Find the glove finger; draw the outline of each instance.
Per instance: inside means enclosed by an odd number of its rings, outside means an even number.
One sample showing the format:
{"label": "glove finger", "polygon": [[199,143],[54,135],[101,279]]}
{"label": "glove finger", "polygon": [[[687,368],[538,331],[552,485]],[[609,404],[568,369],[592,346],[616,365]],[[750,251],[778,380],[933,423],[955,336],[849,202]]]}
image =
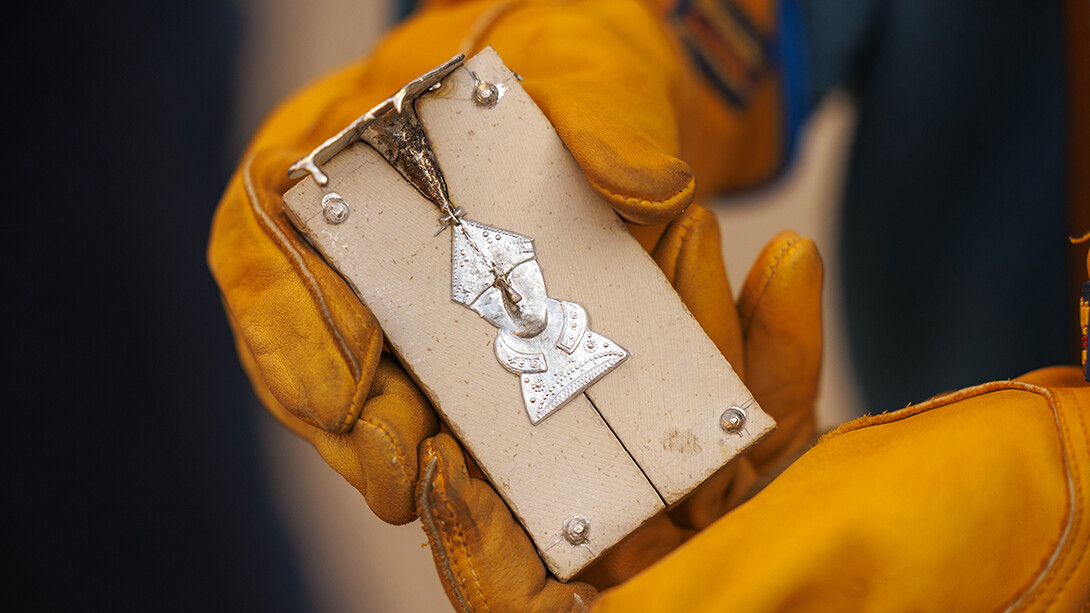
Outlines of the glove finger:
{"label": "glove finger", "polygon": [[690,204],[695,193],[695,180],[691,166],[679,159],[679,132],[676,117],[678,92],[684,66],[651,8],[631,0],[576,1],[558,5],[554,3],[526,3],[503,14],[480,40],[476,49],[490,43],[523,79],[523,86],[550,120],[584,172],[589,182],[627,220],[643,224],[663,223],[676,217]]}
{"label": "glove finger", "polygon": [[452,437],[440,434],[422,443],[419,459],[424,470],[417,491],[417,502],[423,526],[429,540],[442,583],[453,605],[463,611],[525,611],[546,612],[583,611],[596,596],[596,589],[584,583],[574,582],[563,584],[548,575],[530,540],[514,519],[496,492],[485,481],[469,477],[462,452]]}
{"label": "glove finger", "polygon": [[751,269],[739,297],[738,308],[744,338],[746,383],[763,409],[777,421],[777,430],[747,454],[759,473],[778,463],[801,447],[812,435],[814,427],[813,405],[816,398],[822,351],[821,294],[823,271],[821,259],[813,242],[789,231],[776,236],[764,249]]}
{"label": "glove finger", "polygon": [[359,488],[371,509],[382,519],[392,524],[404,524],[416,518],[415,491],[419,473],[417,451],[422,441],[435,435],[439,429],[439,420],[427,400],[393,357],[384,354],[376,373],[369,398],[356,425],[350,433],[342,436],[343,442],[329,450],[339,452],[337,457],[327,452],[322,455],[330,465],[343,475],[355,468],[364,487]]}
{"label": "glove finger", "polygon": [[231,321],[251,356],[263,381],[278,404],[302,421],[331,432],[345,432],[353,425],[363,405],[382,347],[382,334],[375,319],[352,292],[348,285],[301,239],[283,213],[280,197],[289,186],[285,176],[287,167],[304,149],[260,149],[244,161],[224,196],[214,222],[208,256]]}
{"label": "glove finger", "polygon": [[417,449],[423,440],[436,434],[439,428],[437,417],[405,372],[391,356],[384,355],[378,365],[370,395],[354,428],[346,434],[335,434],[305,423],[281,406],[257,372],[256,362],[240,337],[236,333],[236,342],[241,360],[253,383],[255,392],[269,411],[277,420],[313,445],[325,461],[363,495],[368,505],[380,519],[399,526],[417,518],[414,496],[418,475]]}

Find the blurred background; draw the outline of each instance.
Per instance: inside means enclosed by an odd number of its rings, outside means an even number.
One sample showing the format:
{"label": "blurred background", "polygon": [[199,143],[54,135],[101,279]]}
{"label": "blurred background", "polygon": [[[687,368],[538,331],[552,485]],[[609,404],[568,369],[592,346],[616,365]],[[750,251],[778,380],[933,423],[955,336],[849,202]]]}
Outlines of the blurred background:
{"label": "blurred background", "polygon": [[[213,208],[250,135],[280,99],[329,70],[363,54],[410,9],[409,2],[329,0],[202,0],[168,4],[131,0],[102,5],[20,6],[6,40],[15,108],[6,122],[14,138],[9,211],[25,204],[30,216],[9,222],[4,268],[10,279],[13,426],[4,429],[9,498],[4,538],[16,567],[10,593],[29,610],[448,611],[420,525],[389,526],[374,518],[356,491],[257,406],[240,368],[204,253]],[[725,258],[736,290],[765,241],[785,227],[815,239],[826,261],[826,350],[818,412],[823,428],[870,411],[893,410],[943,391],[1075,359],[1069,263],[1080,256],[1063,242],[1090,209],[1086,196],[1086,153],[1086,119],[1065,103],[1066,83],[1087,83],[1070,58],[1086,63],[1086,44],[1066,50],[1062,41],[1090,35],[1090,9],[1078,2],[1040,4],[967,2],[947,10],[944,3],[812,1],[823,14],[846,16],[815,44],[836,59],[816,68],[815,111],[803,130],[796,160],[776,183],[712,203],[722,225]]]}

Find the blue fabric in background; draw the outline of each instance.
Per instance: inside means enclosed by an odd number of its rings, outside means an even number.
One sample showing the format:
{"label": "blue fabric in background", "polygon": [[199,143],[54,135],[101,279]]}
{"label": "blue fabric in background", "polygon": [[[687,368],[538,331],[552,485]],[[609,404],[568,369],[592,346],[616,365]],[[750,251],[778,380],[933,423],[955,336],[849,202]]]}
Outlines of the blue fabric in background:
{"label": "blue fabric in background", "polygon": [[795,162],[802,127],[807,119],[811,109],[813,95],[808,53],[808,45],[805,18],[797,0],[779,0],[780,31],[775,41],[775,56],[772,60],[780,63],[783,76],[786,124],[786,154],[783,163],[785,169]]}
{"label": "blue fabric in background", "polygon": [[293,547],[273,503],[261,457],[258,424],[273,419],[257,408],[237,359],[219,295],[204,259],[210,220],[238,154],[227,152],[237,53],[243,24],[234,0],[199,0],[181,3],[127,0],[109,5],[23,3],[13,7],[7,57],[17,58],[7,75],[22,91],[7,132],[13,154],[5,193],[12,212],[4,242],[8,316],[7,347],[14,353],[14,393],[5,394],[5,553],[13,563],[5,593],[12,611],[296,612],[312,610]]}
{"label": "blue fabric in background", "polygon": [[891,410],[948,390],[990,380],[1014,377],[1034,368],[1066,362],[1064,132],[1063,34],[1059,2],[1032,3],[1007,0],[813,0],[802,4],[806,16],[815,100],[836,85],[848,87],[857,97],[859,113],[844,196],[840,246],[847,320],[854,363],[870,410]]}

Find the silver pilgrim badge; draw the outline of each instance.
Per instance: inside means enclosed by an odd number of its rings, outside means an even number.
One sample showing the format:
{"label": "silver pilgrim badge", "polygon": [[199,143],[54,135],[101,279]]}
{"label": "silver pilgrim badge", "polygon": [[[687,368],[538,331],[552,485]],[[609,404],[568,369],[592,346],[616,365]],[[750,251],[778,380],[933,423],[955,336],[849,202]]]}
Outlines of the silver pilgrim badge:
{"label": "silver pilgrim badge", "polygon": [[[451,299],[477,313],[499,330],[494,343],[496,358],[503,367],[519,377],[525,407],[532,423],[538,424],[628,358],[628,351],[610,340],[589,330],[587,312],[577,304],[549,299],[531,238],[464,218],[464,211],[450,202],[445,181],[427,135],[416,113],[415,100],[423,94],[439,89],[443,79],[462,64],[465,56],[460,55],[413,81],[384,102],[380,103],[290,168],[289,177],[296,178],[309,173],[321,187],[329,180],[319,167],[355,141],[364,141],[381,154],[404,178],[441,210],[439,232],[451,227]],[[478,81],[475,103],[484,107],[494,106],[502,95],[502,88]],[[483,90],[491,93],[486,97],[479,95]]]}

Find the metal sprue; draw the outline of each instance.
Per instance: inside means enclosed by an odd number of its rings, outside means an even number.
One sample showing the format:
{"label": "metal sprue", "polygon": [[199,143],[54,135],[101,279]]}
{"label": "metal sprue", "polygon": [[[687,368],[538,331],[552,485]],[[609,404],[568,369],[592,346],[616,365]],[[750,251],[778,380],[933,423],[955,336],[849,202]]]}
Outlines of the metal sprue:
{"label": "metal sprue", "polygon": [[[421,95],[440,89],[443,79],[462,64],[465,56],[459,55],[406,85],[393,96],[380,103],[290,168],[288,177],[295,178],[309,174],[322,187],[329,182],[320,166],[357,140],[369,144],[421,194],[440,209],[440,230],[451,228],[451,299],[477,313],[499,330],[494,343],[496,358],[505,369],[519,376],[525,406],[531,422],[536,425],[627,359],[629,352],[612,341],[589,330],[587,312],[577,304],[549,298],[531,238],[464,218],[464,210],[451,202],[443,174],[414,104]],[[502,86],[478,82],[476,104],[493,107],[503,94]],[[327,199],[326,217],[334,224],[348,216],[347,204],[337,197]]]}

